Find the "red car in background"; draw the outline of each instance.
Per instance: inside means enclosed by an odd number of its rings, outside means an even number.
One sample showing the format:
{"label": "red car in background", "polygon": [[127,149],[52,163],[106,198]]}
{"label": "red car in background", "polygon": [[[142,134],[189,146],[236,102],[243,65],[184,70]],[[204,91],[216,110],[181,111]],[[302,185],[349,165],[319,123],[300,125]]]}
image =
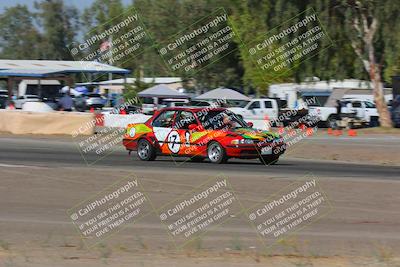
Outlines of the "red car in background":
{"label": "red car in background", "polygon": [[128,151],[137,151],[137,154],[140,159],[146,161],[154,160],[157,155],[165,155],[190,157],[192,161],[201,161],[207,158],[214,163],[224,163],[230,158],[234,158],[251,159],[258,158],[265,164],[274,164],[284,152],[286,148],[284,143],[278,134],[268,131],[253,129],[251,123],[247,123],[237,115],[228,110],[223,108],[195,107],[177,107],[163,109],[154,114],[146,123],[130,124],[127,127],[126,132],[123,140],[123,144]]}

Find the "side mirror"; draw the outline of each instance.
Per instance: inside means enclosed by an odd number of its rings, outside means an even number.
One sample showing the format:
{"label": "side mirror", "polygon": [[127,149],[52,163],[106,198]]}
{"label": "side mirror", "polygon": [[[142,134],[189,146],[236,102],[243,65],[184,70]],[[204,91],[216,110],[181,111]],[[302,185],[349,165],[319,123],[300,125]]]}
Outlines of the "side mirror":
{"label": "side mirror", "polygon": [[188,129],[192,131],[197,129],[198,125],[197,127],[197,124],[191,124],[187,127],[190,128]]}
{"label": "side mirror", "polygon": [[251,128],[252,128],[254,124],[251,122],[247,122],[247,125]]}

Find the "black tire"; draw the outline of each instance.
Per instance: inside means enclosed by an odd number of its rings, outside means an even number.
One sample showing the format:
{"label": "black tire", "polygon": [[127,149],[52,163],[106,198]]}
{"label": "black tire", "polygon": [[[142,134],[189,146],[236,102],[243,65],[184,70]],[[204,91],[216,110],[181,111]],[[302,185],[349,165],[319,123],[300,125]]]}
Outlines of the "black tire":
{"label": "black tire", "polygon": [[330,115],[327,120],[325,126],[326,128],[330,128],[334,129],[338,128],[337,121],[338,117],[337,119],[337,114],[333,115]]}
{"label": "black tire", "polygon": [[380,125],[379,121],[379,117],[374,116],[370,118],[369,127],[378,127]]}
{"label": "black tire", "polygon": [[194,156],[190,158],[190,161],[195,162],[200,162],[204,161],[205,158],[200,156]]}
{"label": "black tire", "polygon": [[266,165],[274,165],[278,162],[279,158],[279,156],[275,155],[268,155],[266,156],[262,156],[259,158],[261,162],[262,163]]}
{"label": "black tire", "polygon": [[155,160],[156,156],[156,150],[154,147],[148,140],[144,139],[140,139],[138,143],[137,152],[137,154],[140,160],[145,161],[151,161]]}
{"label": "black tire", "polygon": [[224,163],[228,160],[225,149],[217,142],[213,141],[208,145],[207,152],[207,156],[209,160],[213,163],[219,164]]}

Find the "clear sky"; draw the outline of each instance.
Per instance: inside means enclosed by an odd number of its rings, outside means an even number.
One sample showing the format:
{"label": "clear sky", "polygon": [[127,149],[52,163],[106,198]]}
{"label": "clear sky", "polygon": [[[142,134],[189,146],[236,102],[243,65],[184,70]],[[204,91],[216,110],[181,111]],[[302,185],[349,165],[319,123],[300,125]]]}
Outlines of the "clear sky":
{"label": "clear sky", "polygon": [[[13,6],[19,4],[23,4],[27,5],[32,8],[35,1],[36,0],[0,0],[0,12],[1,12],[7,7]],[[91,5],[94,1],[95,0],[64,0],[64,3],[68,5],[72,5],[78,7],[79,9],[83,9]],[[133,1],[131,0],[123,0],[121,1],[125,4],[129,4]]]}

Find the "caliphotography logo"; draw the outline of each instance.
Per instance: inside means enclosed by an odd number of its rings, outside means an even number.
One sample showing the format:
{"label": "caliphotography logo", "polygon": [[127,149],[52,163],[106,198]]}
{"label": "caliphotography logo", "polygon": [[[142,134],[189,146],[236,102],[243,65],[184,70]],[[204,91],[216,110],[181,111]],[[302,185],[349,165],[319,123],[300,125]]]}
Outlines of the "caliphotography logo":
{"label": "caliphotography logo", "polygon": [[248,0],[236,1],[172,0],[2,0],[0,4],[0,266],[80,267],[103,266],[133,267],[256,266],[389,267],[400,266],[400,194],[400,21],[398,1]]}

